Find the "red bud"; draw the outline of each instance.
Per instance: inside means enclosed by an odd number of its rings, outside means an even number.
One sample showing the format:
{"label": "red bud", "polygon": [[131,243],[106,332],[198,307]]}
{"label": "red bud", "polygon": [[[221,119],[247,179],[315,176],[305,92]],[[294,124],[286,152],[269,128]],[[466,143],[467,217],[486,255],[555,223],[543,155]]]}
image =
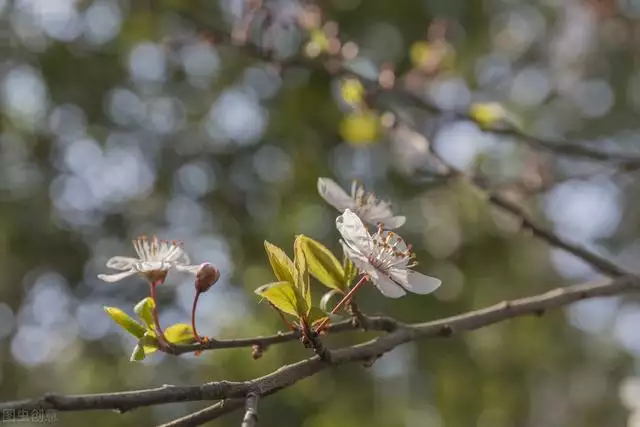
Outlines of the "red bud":
{"label": "red bud", "polygon": [[215,267],[209,263],[205,263],[201,265],[201,266],[196,275],[195,285],[197,292],[201,293],[205,292],[219,280],[220,275],[220,271]]}

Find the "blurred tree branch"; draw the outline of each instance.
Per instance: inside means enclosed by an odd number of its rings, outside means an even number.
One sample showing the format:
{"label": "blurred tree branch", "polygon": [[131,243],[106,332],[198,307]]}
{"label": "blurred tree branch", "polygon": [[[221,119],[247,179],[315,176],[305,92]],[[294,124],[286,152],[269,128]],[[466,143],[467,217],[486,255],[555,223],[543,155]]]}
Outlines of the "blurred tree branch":
{"label": "blurred tree branch", "polygon": [[[446,337],[467,331],[471,331],[513,318],[530,314],[541,315],[547,310],[560,307],[589,298],[614,295],[640,287],[640,279],[634,276],[624,276],[619,278],[555,289],[539,295],[500,303],[486,308],[429,322],[408,325],[389,318],[388,323],[397,327],[391,332],[364,343],[331,351],[331,361],[324,361],[315,356],[281,368],[260,378],[241,382],[231,382],[223,381],[191,386],[180,386],[166,385],[158,388],[112,393],[77,395],[63,395],[49,394],[40,398],[1,403],[0,410],[16,410],[53,409],[61,411],[112,410],[123,412],[141,407],[178,402],[232,399],[244,399],[251,393],[263,396],[274,393],[330,367],[352,362],[368,362],[405,343],[429,338]],[[233,400],[223,405],[218,404],[208,410],[199,412],[199,423],[228,412],[235,408],[242,406],[244,400]],[[177,425],[197,425],[193,424],[172,424]]]}

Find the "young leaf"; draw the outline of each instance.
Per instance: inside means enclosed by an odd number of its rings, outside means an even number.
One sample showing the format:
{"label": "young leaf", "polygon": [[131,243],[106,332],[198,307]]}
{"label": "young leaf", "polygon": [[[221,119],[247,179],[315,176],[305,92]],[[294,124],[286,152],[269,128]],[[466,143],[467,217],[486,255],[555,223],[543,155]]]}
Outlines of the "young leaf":
{"label": "young leaf", "polygon": [[137,304],[134,308],[135,312],[138,316],[145,324],[148,328],[154,330],[155,328],[153,318],[153,312],[155,305],[154,300],[150,297],[146,297]]}
{"label": "young leaf", "polygon": [[139,361],[144,360],[146,355],[143,347],[139,344],[135,346],[131,356],[130,359],[131,362]]}
{"label": "young leaf", "polygon": [[140,340],[139,338],[138,345],[142,346],[146,355],[152,354],[154,352],[158,350],[158,344],[155,332],[148,330]]}
{"label": "young leaf", "polygon": [[292,283],[294,283],[296,275],[294,265],[291,260],[282,249],[266,241],[264,243],[268,258],[274,274],[279,281],[286,281]]}
{"label": "young leaf", "polygon": [[166,339],[171,343],[176,344],[190,344],[196,342],[196,339],[194,335],[192,325],[184,324],[175,324],[170,326],[164,331]]}
{"label": "young leaf", "polygon": [[293,284],[286,281],[281,281],[264,285],[256,289],[255,293],[266,299],[278,309],[283,312],[299,318],[300,316],[298,310],[299,303],[298,300],[300,299]]}
{"label": "young leaf", "polygon": [[104,307],[105,312],[119,325],[130,333],[138,338],[143,337],[146,331],[146,328],[136,321],[123,311],[115,307]]}
{"label": "young leaf", "polygon": [[296,287],[301,295],[305,304],[299,306],[299,313],[304,313],[308,315],[311,308],[311,296],[309,276],[306,258],[303,247],[303,242],[304,236],[299,234],[294,241],[294,260],[295,270],[297,273],[296,282],[295,280]]}
{"label": "young leaf", "polygon": [[335,289],[346,293],[347,285],[345,278],[345,271],[340,263],[330,250],[320,243],[310,238],[303,236],[301,240],[303,250],[305,254],[309,271],[311,275],[328,288]]}

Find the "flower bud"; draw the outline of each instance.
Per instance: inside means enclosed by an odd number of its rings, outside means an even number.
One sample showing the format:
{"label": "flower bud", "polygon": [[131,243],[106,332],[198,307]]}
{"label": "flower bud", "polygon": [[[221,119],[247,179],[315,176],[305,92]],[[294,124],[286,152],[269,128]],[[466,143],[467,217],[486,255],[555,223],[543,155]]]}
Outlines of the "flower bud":
{"label": "flower bud", "polygon": [[215,267],[209,263],[203,263],[200,267],[196,275],[195,285],[197,292],[201,293],[205,292],[219,280],[220,275],[220,271]]}

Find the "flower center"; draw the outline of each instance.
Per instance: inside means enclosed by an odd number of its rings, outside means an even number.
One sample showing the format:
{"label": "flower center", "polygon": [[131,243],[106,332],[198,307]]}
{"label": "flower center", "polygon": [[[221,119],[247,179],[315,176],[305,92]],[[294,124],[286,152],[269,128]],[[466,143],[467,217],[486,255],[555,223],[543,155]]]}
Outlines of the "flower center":
{"label": "flower center", "polygon": [[379,226],[377,233],[372,236],[374,246],[372,252],[368,258],[369,262],[376,268],[386,273],[393,268],[407,269],[416,266],[415,254],[412,253],[410,245],[407,245],[401,237],[392,232],[383,230],[382,226]]}

